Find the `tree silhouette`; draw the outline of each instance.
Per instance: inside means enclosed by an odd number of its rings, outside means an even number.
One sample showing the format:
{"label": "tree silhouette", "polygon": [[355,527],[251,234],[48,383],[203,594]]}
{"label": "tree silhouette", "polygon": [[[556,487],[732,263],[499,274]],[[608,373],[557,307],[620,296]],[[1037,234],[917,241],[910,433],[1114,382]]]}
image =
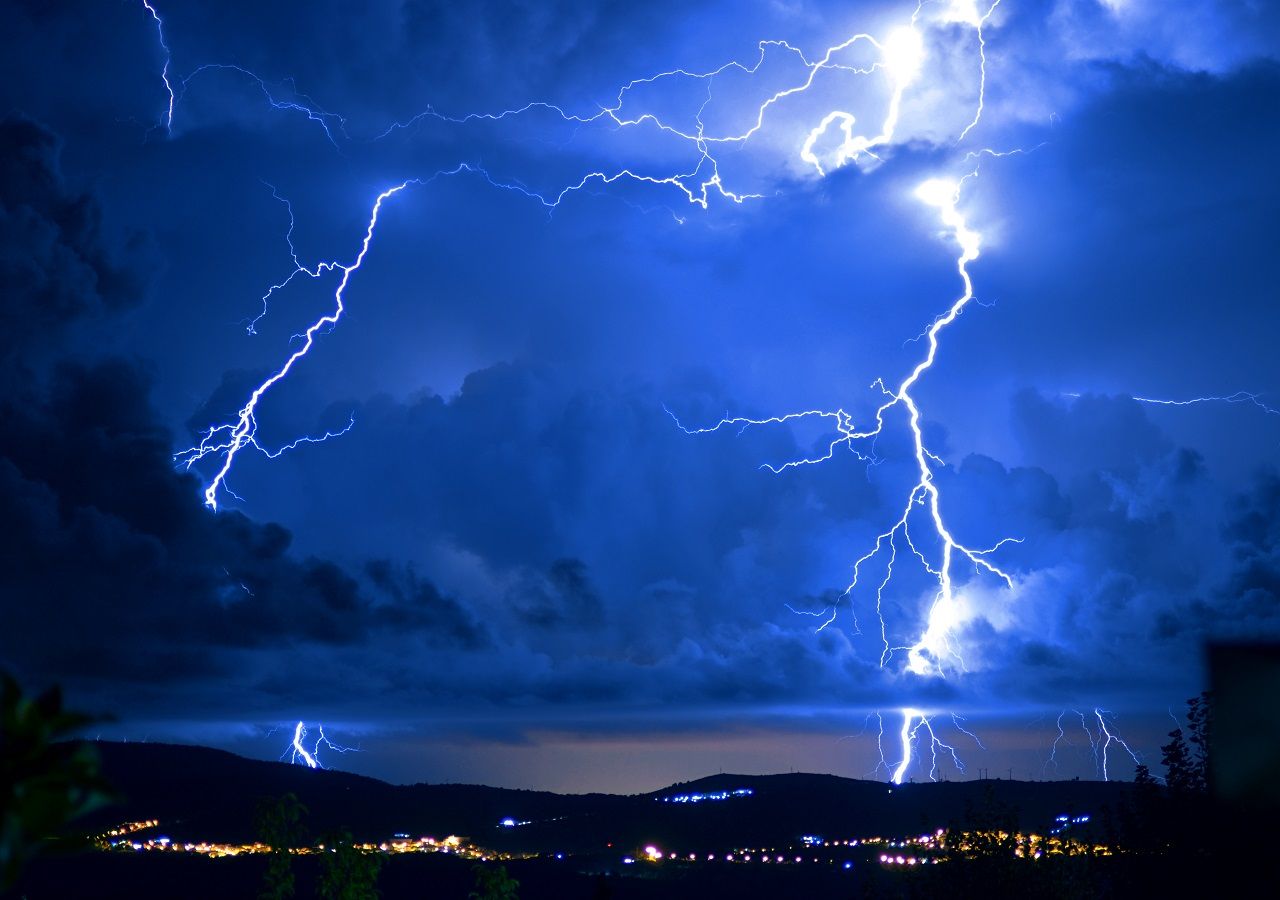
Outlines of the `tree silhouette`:
{"label": "tree silhouette", "polygon": [[1212,713],[1212,696],[1210,692],[1203,692],[1197,697],[1187,700],[1188,710],[1187,715],[1190,747],[1189,768],[1191,785],[1194,790],[1203,792],[1208,790],[1209,772],[1209,759],[1213,720]]}
{"label": "tree silhouette", "polygon": [[355,845],[349,831],[339,831],[326,836],[323,842],[322,865],[318,889],[319,896],[325,900],[375,900],[379,895],[376,885],[379,873],[384,860],[380,854],[363,850]]}
{"label": "tree silhouette", "polygon": [[468,900],[517,900],[518,894],[519,882],[510,876],[505,866],[490,867],[483,865],[476,865],[473,870],[476,876],[475,886],[468,896]]}
{"label": "tree silhouette", "polygon": [[258,896],[263,900],[287,900],[295,895],[295,880],[291,864],[291,851],[302,843],[304,832],[300,819],[308,811],[295,794],[288,793],[278,798],[265,798],[259,802],[255,818],[256,830],[260,841],[270,847],[270,852],[262,890]]}
{"label": "tree silhouette", "polygon": [[1182,729],[1177,728],[1168,734],[1171,741],[1161,747],[1162,756],[1161,760],[1166,768],[1166,785],[1173,794],[1188,794],[1195,789],[1196,783],[1193,771],[1191,754]]}
{"label": "tree silhouette", "polygon": [[1212,720],[1212,698],[1207,692],[1187,701],[1188,711],[1187,716],[1189,735],[1179,727],[1169,733],[1170,741],[1162,747],[1162,761],[1165,765],[1167,794],[1164,799],[1160,828],[1166,835],[1168,848],[1176,852],[1203,852],[1206,822],[1211,818],[1212,807],[1208,794],[1208,777]]}
{"label": "tree silhouette", "polygon": [[94,718],[65,710],[60,689],[53,687],[33,699],[25,698],[15,679],[0,672],[0,892],[12,886],[26,862],[40,851],[60,843],[76,843],[87,839],[84,835],[71,836],[66,832],[70,822],[110,801],[115,796],[100,774],[97,754],[89,744],[68,740]]}
{"label": "tree silhouette", "polygon": [[1208,691],[1187,700],[1188,733],[1179,728],[1169,733],[1170,743],[1162,746],[1162,761],[1167,768],[1166,782],[1171,792],[1182,794],[1205,794],[1208,789],[1209,760],[1212,729],[1212,696]]}

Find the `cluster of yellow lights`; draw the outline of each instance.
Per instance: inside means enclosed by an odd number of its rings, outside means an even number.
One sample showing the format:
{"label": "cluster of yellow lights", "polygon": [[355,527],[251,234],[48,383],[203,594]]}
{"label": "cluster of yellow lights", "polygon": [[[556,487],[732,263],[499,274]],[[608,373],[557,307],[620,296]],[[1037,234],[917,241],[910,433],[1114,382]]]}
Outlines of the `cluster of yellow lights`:
{"label": "cluster of yellow lights", "polygon": [[[122,851],[189,853],[216,858],[271,853],[273,848],[261,842],[244,843],[200,842],[175,842],[166,837],[128,840],[129,836],[141,831],[158,827],[158,819],[122,824],[99,835],[96,842],[100,849]],[[401,838],[379,843],[357,843],[352,846],[364,852],[397,853],[443,853],[480,861],[525,858],[529,854],[514,854],[496,851],[474,845],[464,838],[451,835],[441,840],[433,837]],[[323,843],[315,846],[292,848],[288,851],[295,855],[308,855],[322,853],[327,849]]]}
{"label": "cluster of yellow lights", "polygon": [[[880,847],[889,852],[879,854],[879,863],[888,866],[913,866],[939,863],[955,856],[974,857],[988,853],[992,847],[1008,847],[1015,857],[1030,859],[1091,854],[1105,856],[1115,855],[1116,848],[1101,843],[1088,843],[1068,837],[997,831],[948,832],[940,828],[936,832],[900,839],[889,839],[877,836],[845,840],[806,839],[805,847],[736,848],[724,854],[704,853],[678,853],[647,844],[638,857],[654,864],[662,861],[785,864],[802,864],[807,858],[796,854],[796,849]],[[191,853],[215,858],[270,853],[273,849],[265,843],[174,842],[165,836],[130,840],[129,836],[159,826],[155,819],[124,823],[98,836],[96,845],[105,850]],[[360,851],[392,854],[415,853],[444,853],[481,861],[532,858],[538,854],[499,852],[472,844],[468,839],[452,835],[443,839],[398,837],[387,842],[354,844]],[[290,849],[295,856],[323,853],[327,848],[323,844]],[[834,862],[810,856],[811,863]]]}
{"label": "cluster of yellow lights", "polygon": [[969,858],[989,854],[992,847],[1007,847],[1016,858],[1039,859],[1047,857],[1089,855],[1109,856],[1115,854],[1116,848],[1100,843],[1090,844],[1074,838],[1002,831],[969,831],[950,833],[940,829],[934,833],[887,843],[888,848],[909,851],[905,853],[887,853],[879,855],[879,861],[886,865],[906,865],[910,866],[936,863],[947,858],[938,854],[944,851]]}
{"label": "cluster of yellow lights", "polygon": [[[1016,858],[1039,859],[1049,857],[1088,855],[1110,856],[1117,852],[1116,848],[1100,843],[1089,843],[1068,837],[991,831],[949,832],[939,829],[933,833],[898,839],[890,839],[877,836],[845,840],[813,840],[803,848],[787,847],[738,848],[721,855],[665,851],[654,845],[645,846],[640,858],[655,863],[667,860],[694,862],[722,860],[731,863],[798,864],[807,861],[803,855],[795,855],[796,849],[878,847],[891,851],[879,854],[879,862],[888,866],[936,864],[958,856],[970,858],[989,853],[991,847],[1007,847]],[[809,857],[810,863],[830,863],[834,860]]]}
{"label": "cluster of yellow lights", "polygon": [[158,826],[158,820],[155,819],[124,823],[103,833],[99,837],[99,842],[132,834],[137,832]]}

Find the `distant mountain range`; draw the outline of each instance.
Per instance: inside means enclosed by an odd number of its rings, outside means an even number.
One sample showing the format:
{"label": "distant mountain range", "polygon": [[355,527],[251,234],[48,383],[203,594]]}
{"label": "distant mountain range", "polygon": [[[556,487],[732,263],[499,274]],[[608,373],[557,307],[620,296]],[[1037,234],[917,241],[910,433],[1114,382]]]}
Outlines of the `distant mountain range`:
{"label": "distant mountain range", "polygon": [[652,843],[692,851],[789,844],[808,834],[835,839],[919,834],[940,828],[981,826],[1012,819],[1022,830],[1046,833],[1058,817],[1089,815],[1096,822],[1118,812],[1134,786],[1128,783],[1080,781],[1030,782],[991,780],[895,785],[816,774],[754,776],[720,774],[641,795],[569,794],[454,784],[394,785],[359,775],[249,759],[219,750],[179,745],[97,742],[107,777],[122,794],[122,802],[95,815],[95,825],[157,818],[160,831],[176,841],[252,841],[255,806],[260,799],[294,792],[309,809],[305,822],[313,834],[346,827],[360,840],[384,840],[398,833],[414,837],[459,835],[496,850],[591,854]]}

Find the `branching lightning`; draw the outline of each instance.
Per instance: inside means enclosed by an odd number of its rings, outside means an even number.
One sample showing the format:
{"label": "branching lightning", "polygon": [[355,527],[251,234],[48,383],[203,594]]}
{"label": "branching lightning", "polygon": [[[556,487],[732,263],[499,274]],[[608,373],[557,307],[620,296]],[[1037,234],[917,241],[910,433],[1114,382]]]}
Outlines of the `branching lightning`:
{"label": "branching lightning", "polygon": [[205,503],[216,511],[219,489],[227,476],[238,453],[246,447],[260,447],[256,440],[257,426],[256,410],[262,397],[276,384],[286,377],[295,364],[309,353],[320,330],[337,324],[344,311],[343,297],[353,272],[359,269],[369,249],[383,203],[412,183],[407,181],[381,192],[375,200],[360,249],[352,262],[334,267],[342,272],[334,296],[334,311],[318,318],[304,331],[302,346],[292,352],[278,369],[253,391],[234,423],[212,426],[206,431],[199,444],[177,454],[174,458],[187,468],[210,455],[221,456],[222,463],[205,491]]}
{"label": "branching lightning", "polygon": [[[923,767],[923,758],[927,754],[929,760],[928,777],[935,782],[943,773],[941,762],[948,757],[957,773],[964,774],[967,770],[955,746],[946,742],[941,738],[935,725],[938,715],[928,713],[912,708],[901,709],[902,723],[898,736],[901,755],[896,765],[890,765],[885,760],[883,744],[883,718],[876,714],[881,723],[878,744],[881,754],[881,761],[877,766],[876,773],[882,768],[889,773],[891,782],[900,785],[916,761],[915,757],[920,756],[919,764]],[[949,715],[954,728],[969,738],[981,749],[985,749],[981,741],[963,725],[964,719],[955,715]]]}
{"label": "branching lightning", "polygon": [[1141,757],[1116,733],[1113,714],[1107,710],[1095,708],[1087,713],[1079,710],[1065,710],[1059,714],[1056,724],[1057,731],[1044,766],[1045,773],[1052,766],[1056,774],[1059,765],[1057,755],[1060,745],[1072,743],[1067,739],[1063,720],[1069,713],[1079,719],[1081,728],[1088,741],[1095,769],[1104,781],[1109,780],[1111,747],[1114,743],[1136,764],[1141,763]]}
{"label": "branching lightning", "polygon": [[317,725],[317,736],[309,749],[304,742],[309,734],[304,722],[298,721],[295,726],[291,742],[282,755],[282,760],[288,757],[289,763],[305,765],[310,768],[326,768],[320,760],[320,754],[322,746],[339,753],[353,752],[358,749],[335,744],[325,736],[323,725]]}
{"label": "branching lightning", "polygon": [[[327,260],[306,267],[299,259],[292,241],[293,208],[273,190],[273,196],[285,203],[291,220],[287,239],[294,268],[285,279],[270,286],[262,297],[262,311],[248,323],[248,332],[255,333],[273,295],[302,275],[315,279],[330,273],[338,274],[333,309],[295,337],[300,343],[268,378],[253,390],[234,421],[209,426],[196,445],[177,454],[174,461],[187,468],[212,457],[220,461],[204,491],[206,505],[215,510],[237,456],[246,447],[266,452],[257,439],[259,401],[311,351],[318,337],[337,325],[343,314],[346,288],[370,249],[383,203],[410,186],[424,184],[443,175],[478,173],[493,186],[516,190],[553,211],[567,196],[593,183],[610,185],[623,180],[677,189],[690,204],[706,209],[713,194],[737,204],[760,195],[730,189],[723,181],[713,147],[744,144],[763,128],[769,110],[787,98],[811,90],[820,71],[834,69],[867,75],[883,70],[891,86],[886,115],[876,135],[855,134],[853,114],[837,110],[827,115],[805,138],[799,156],[821,175],[825,170],[813,147],[830,125],[837,122],[844,139],[833,155],[836,168],[854,161],[891,142],[898,123],[904,93],[918,77],[925,54],[924,40],[917,26],[923,2],[913,12],[910,24],[896,29],[884,41],[862,32],[829,47],[821,57],[811,61],[802,51],[785,41],[761,41],[753,64],[733,61],[703,73],[674,69],[629,82],[619,89],[614,104],[587,116],[574,114],[555,104],[537,101],[512,110],[448,117],[429,109],[407,122],[394,124],[383,136],[427,117],[454,123],[484,120],[496,122],[536,110],[548,110],[566,121],[581,124],[604,122],[618,128],[649,126],[693,145],[697,154],[689,169],[669,174],[643,174],[628,166],[611,172],[591,171],[551,194],[541,194],[513,181],[499,181],[477,166],[465,162],[425,179],[408,179],[383,191],[375,198],[360,248],[349,263]],[[629,95],[640,86],[678,77],[706,83],[710,103],[710,87],[716,76],[731,70],[754,76],[772,50],[800,60],[803,77],[763,98],[745,130],[727,134],[707,134],[700,109],[692,129],[665,121],[651,112],[624,113]],[[885,411],[901,403],[910,410],[912,428],[918,433],[919,414],[908,390],[932,363],[939,331],[953,320],[972,295],[965,264],[977,254],[977,235],[967,229],[955,208],[955,200],[931,182],[922,187],[965,249],[958,268],[966,283],[966,295],[929,330],[930,355],[879,411],[877,431]],[[174,102],[185,93],[192,79],[207,71],[232,70],[254,80],[274,109],[299,111],[322,126],[328,139],[336,145],[335,130],[344,136],[345,118],[322,110],[316,104],[277,99],[260,76],[239,66],[206,63],[184,78],[176,98],[172,89],[168,124],[172,128]],[[909,504],[928,502],[938,527],[943,529],[923,444],[918,441],[922,476]],[[975,564],[998,573],[981,552],[961,546],[946,533],[943,565],[944,599],[950,596],[950,561],[953,550],[968,556]],[[880,58],[862,68],[841,62],[838,54],[862,42],[876,49]],[[922,653],[937,651],[935,636],[929,633],[918,647],[907,648],[917,669],[924,664]],[[857,434],[846,415],[836,412],[847,444],[875,434]],[[964,3],[953,3],[949,21],[971,21]],[[334,433],[300,439],[287,447],[326,440]],[[979,33],[995,6],[971,22]],[[158,13],[148,4],[158,29],[162,24]],[[885,536],[895,540],[897,530]]]}
{"label": "branching lightning", "polygon": [[[1012,538],[1006,538],[990,548],[975,549],[959,543],[945,523],[939,491],[934,479],[934,466],[943,462],[927,449],[920,426],[920,410],[911,391],[936,359],[941,332],[954,322],[975,295],[968,265],[979,256],[981,236],[969,226],[958,208],[961,186],[979,172],[976,168],[959,180],[931,179],[918,186],[917,198],[937,209],[942,223],[960,248],[955,266],[964,288],[958,299],[924,331],[927,353],[893,391],[880,379],[872,384],[885,398],[875,411],[872,425],[860,429],[846,410],[812,410],[761,419],[729,416],[708,427],[691,429],[677,423],[686,433],[702,434],[728,427],[738,428],[785,423],[813,417],[829,420],[837,433],[821,454],[765,467],[777,474],[791,467],[828,461],[843,447],[865,462],[873,459],[875,439],[885,431],[887,414],[902,406],[911,435],[918,478],[907,495],[901,515],[853,565],[853,576],[840,599],[853,596],[866,563],[885,555],[885,574],[875,590],[875,606],[883,648],[880,663],[884,667],[897,651],[906,651],[906,671],[918,676],[942,675],[945,661],[965,665],[951,634],[959,616],[952,573],[957,557],[967,559],[977,571],[984,570],[1012,587],[1012,577],[988,559],[988,555]],[[811,151],[817,138],[832,122],[839,122],[845,138],[835,157],[837,167],[856,160],[859,154],[891,141],[903,92],[919,70],[925,47],[915,28],[894,34],[891,70],[894,78],[894,91],[882,132],[871,139],[852,135],[853,115],[833,111],[806,139],[801,156],[822,175],[825,169]],[[938,579],[938,589],[928,613],[925,628],[916,641],[908,646],[892,646],[882,608],[884,593],[891,582],[901,540],[928,573]],[[940,740],[928,715],[911,707],[901,710],[900,755],[897,765],[889,768],[892,782],[901,783],[912,765],[914,749],[927,734],[930,778],[937,778],[939,752],[948,754],[961,772],[964,768],[953,746]],[[911,530],[912,512],[923,507],[941,546],[940,558],[930,561],[913,540]],[[980,29],[995,8],[994,3],[982,17],[974,16],[982,53],[982,84],[985,88],[985,42]],[[981,90],[975,115],[957,142],[980,121],[983,99]],[[837,610],[834,604],[818,631],[834,622]],[[884,764],[882,719],[879,743]]]}
{"label": "branching lightning", "polygon": [[283,99],[277,96],[263,77],[239,65],[210,63],[199,66],[181,80],[176,100],[171,97],[170,126],[172,130],[172,105],[185,96],[191,82],[202,74],[212,72],[231,72],[242,76],[255,84],[271,108],[279,111],[300,113],[323,130],[327,139],[334,147],[338,147],[338,136],[346,137],[345,127],[346,121],[343,116],[325,111],[310,98],[294,91],[294,99]]}
{"label": "branching lightning", "polygon": [[1180,400],[1148,398],[1133,395],[1132,399],[1140,403],[1163,406],[1184,407],[1202,404],[1216,403],[1239,404],[1250,404],[1260,409],[1266,414],[1280,416],[1280,411],[1263,402],[1259,394],[1245,391],[1239,391],[1230,395],[1198,397]]}
{"label": "branching lightning", "polygon": [[167,93],[168,101],[165,119],[165,126],[168,133],[172,134],[173,121],[176,98],[174,89],[169,79],[169,71],[171,63],[171,52],[164,35],[163,21],[155,8],[149,0],[142,0],[142,4],[154,21],[159,45],[163,52],[164,61],[161,73],[161,78]]}
{"label": "branching lightning", "polygon": [[268,299],[301,273],[314,279],[331,272],[339,274],[333,296],[333,309],[315,320],[296,338],[301,342],[276,370],[253,390],[234,421],[210,426],[201,436],[199,443],[174,455],[175,463],[187,469],[210,457],[221,461],[204,491],[205,503],[212,510],[218,509],[218,498],[238,454],[247,448],[255,449],[272,458],[303,443],[319,443],[345,433],[355,422],[338,432],[327,432],[322,436],[300,438],[276,451],[268,451],[257,441],[258,407],[263,397],[286,377],[297,363],[310,353],[320,335],[325,333],[339,322],[345,310],[345,294],[353,274],[360,269],[371,247],[384,203],[409,187],[426,185],[439,178],[470,174],[479,176],[493,187],[514,191],[537,200],[547,207],[553,207],[558,201],[545,198],[516,183],[496,181],[482,168],[463,163],[425,178],[408,179],[381,192],[374,200],[359,248],[350,262],[322,261],[308,267],[299,262],[292,242],[293,216],[290,206],[290,227],[287,237],[295,268],[284,280],[270,287],[263,297],[263,312],[250,323],[248,331],[252,334],[265,312]]}
{"label": "branching lightning", "polygon": [[[1273,407],[1263,401],[1260,393],[1242,390],[1228,395],[1212,395],[1182,399],[1156,398],[1132,395],[1129,398],[1137,402],[1154,406],[1175,407],[1188,407],[1215,403],[1252,405],[1266,414],[1280,416],[1280,410]],[[1064,392],[1062,396],[1078,400],[1083,395],[1078,392]]]}
{"label": "branching lightning", "polygon": [[[843,447],[865,462],[872,458],[872,442],[886,430],[889,412],[901,408],[912,442],[917,479],[907,494],[900,516],[876,538],[871,548],[854,562],[852,578],[839,599],[852,598],[867,564],[883,556],[886,571],[875,592],[875,606],[883,647],[880,664],[885,667],[897,652],[906,653],[905,671],[917,676],[943,676],[949,664],[964,669],[964,661],[953,635],[961,614],[954,576],[955,564],[964,559],[978,572],[985,572],[1012,588],[1013,577],[988,557],[1003,545],[1020,539],[1005,538],[989,548],[974,548],[960,542],[946,524],[934,470],[944,462],[927,448],[922,431],[920,410],[912,391],[936,360],[942,332],[954,322],[973,299],[974,289],[968,266],[979,255],[980,235],[969,226],[958,208],[962,186],[979,172],[976,168],[957,181],[930,179],[917,187],[917,198],[936,209],[947,232],[960,248],[955,267],[964,288],[957,300],[925,330],[926,353],[893,391],[878,379],[873,385],[884,397],[866,428],[856,426],[851,414],[842,409],[832,411],[812,410],[767,418],[727,417],[705,428],[681,428],[691,434],[711,433],[726,427],[744,428],[818,417],[834,423],[837,433],[821,454],[766,467],[776,475],[794,466],[816,464],[830,459]],[[930,606],[923,631],[911,645],[892,645],[882,607],[885,592],[891,581],[901,544],[913,554],[925,571],[937,579],[938,587]],[[892,770],[891,779],[899,784],[912,763],[912,748],[923,733],[929,735],[933,777],[939,749],[956,756],[953,748],[939,741],[928,717],[915,709],[904,709],[900,761]],[[941,550],[931,559],[912,537],[913,513],[930,525]],[[819,630],[834,622],[838,608],[834,604]]]}

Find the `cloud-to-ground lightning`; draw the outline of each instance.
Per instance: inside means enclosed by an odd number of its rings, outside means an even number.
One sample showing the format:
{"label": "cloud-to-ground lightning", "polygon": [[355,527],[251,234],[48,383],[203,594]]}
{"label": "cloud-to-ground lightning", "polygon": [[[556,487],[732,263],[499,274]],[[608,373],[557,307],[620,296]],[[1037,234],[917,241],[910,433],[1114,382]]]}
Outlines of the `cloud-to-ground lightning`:
{"label": "cloud-to-ground lightning", "polygon": [[1141,763],[1141,756],[1116,732],[1113,713],[1098,707],[1086,712],[1079,710],[1065,710],[1059,714],[1056,724],[1057,731],[1044,766],[1046,773],[1051,765],[1056,773],[1059,765],[1057,755],[1061,745],[1069,743],[1063,721],[1069,713],[1079,719],[1080,727],[1088,741],[1095,770],[1105,781],[1110,779],[1110,757],[1112,745],[1117,745],[1136,764]]}
{"label": "cloud-to-ground lightning", "polygon": [[[923,769],[923,757],[927,752],[929,760],[928,777],[936,781],[942,773],[941,760],[948,757],[957,773],[964,774],[967,769],[955,746],[944,741],[939,735],[936,719],[940,716],[912,708],[905,708],[901,710],[902,720],[898,740],[901,753],[898,763],[890,765],[886,760],[883,744],[883,719],[879,715],[881,728],[878,740],[881,757],[875,771],[886,770],[894,784],[901,784],[916,761],[915,756],[921,756],[919,763]],[[979,748],[985,749],[981,741],[963,725],[964,719],[955,715],[949,715],[952,725],[957,731],[971,739]]]}
{"label": "cloud-to-ground lightning", "polygon": [[[958,560],[966,560],[975,570],[988,573],[1012,588],[1014,578],[990,559],[990,553],[1016,538],[1005,538],[992,547],[974,548],[960,542],[946,523],[934,471],[943,461],[927,448],[922,429],[920,408],[912,391],[936,361],[941,335],[974,299],[974,286],[967,266],[979,256],[981,236],[969,226],[958,207],[962,186],[978,173],[976,169],[957,180],[929,179],[917,187],[916,197],[936,210],[950,238],[959,246],[955,267],[962,285],[961,293],[925,331],[926,353],[892,391],[880,380],[873,385],[885,396],[866,428],[858,428],[845,410],[826,411],[814,410],[767,418],[727,417],[707,427],[682,429],[691,434],[787,422],[814,416],[832,420],[838,433],[821,454],[767,467],[776,474],[792,466],[812,464],[828,460],[843,446],[865,461],[871,456],[870,445],[888,426],[890,412],[900,408],[911,439],[917,479],[908,491],[901,513],[854,564],[852,578],[841,597],[853,599],[865,566],[883,554],[886,574],[875,591],[875,605],[883,646],[881,665],[886,665],[897,652],[906,654],[905,671],[918,676],[943,675],[948,666],[964,667],[963,657],[952,636],[960,616],[954,572]],[[900,542],[939,583],[920,634],[912,644],[895,646],[891,643],[882,609],[883,594],[891,582]],[[940,743],[927,716],[914,709],[903,709],[900,762],[892,768],[891,779],[900,784],[912,762],[912,747],[923,732],[928,734],[934,761],[930,774],[936,774],[936,754],[940,748],[955,755],[951,747]],[[913,515],[922,510],[940,549],[935,558],[928,557],[912,536]],[[819,630],[834,621],[836,610],[834,606]]]}
{"label": "cloud-to-ground lightning", "polygon": [[282,760],[287,757],[290,763],[305,765],[310,768],[325,768],[320,758],[321,746],[339,753],[351,752],[357,749],[336,744],[325,736],[323,725],[317,725],[317,735],[309,749],[305,742],[309,733],[303,721],[297,721],[290,744],[281,756]]}

